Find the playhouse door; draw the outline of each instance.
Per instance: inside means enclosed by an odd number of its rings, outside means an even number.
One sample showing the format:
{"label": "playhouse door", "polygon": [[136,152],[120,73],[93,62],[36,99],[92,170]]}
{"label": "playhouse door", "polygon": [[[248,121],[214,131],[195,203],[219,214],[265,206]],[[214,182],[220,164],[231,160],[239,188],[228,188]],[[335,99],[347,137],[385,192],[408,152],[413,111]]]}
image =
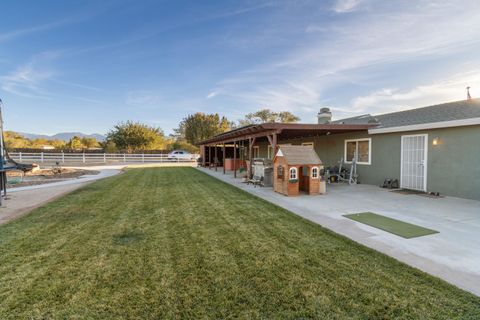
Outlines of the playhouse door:
{"label": "playhouse door", "polygon": [[309,192],[309,170],[308,166],[302,166],[304,167],[300,167],[299,182],[299,190],[302,191]]}

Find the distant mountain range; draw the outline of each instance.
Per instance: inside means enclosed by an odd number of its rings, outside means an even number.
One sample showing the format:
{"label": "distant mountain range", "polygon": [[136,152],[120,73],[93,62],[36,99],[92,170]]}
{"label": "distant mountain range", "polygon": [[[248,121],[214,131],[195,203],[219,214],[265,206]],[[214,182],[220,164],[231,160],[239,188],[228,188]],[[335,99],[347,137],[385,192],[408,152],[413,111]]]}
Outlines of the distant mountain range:
{"label": "distant mountain range", "polygon": [[62,140],[67,142],[72,138],[75,136],[78,136],[82,138],[85,137],[94,138],[98,141],[104,141],[106,137],[104,135],[96,133],[90,134],[86,134],[79,132],[66,132],[58,133],[54,135],[45,135],[28,133],[18,132],[17,133],[28,139],[37,139],[39,138],[51,140]]}

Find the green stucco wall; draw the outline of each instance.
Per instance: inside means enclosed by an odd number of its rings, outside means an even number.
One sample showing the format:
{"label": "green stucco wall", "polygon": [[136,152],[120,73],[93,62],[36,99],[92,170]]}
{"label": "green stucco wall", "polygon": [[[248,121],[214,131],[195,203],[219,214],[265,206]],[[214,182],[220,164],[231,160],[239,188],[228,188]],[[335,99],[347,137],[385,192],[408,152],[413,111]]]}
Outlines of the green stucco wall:
{"label": "green stucco wall", "polygon": [[[472,126],[429,131],[429,141],[428,164],[427,187],[429,191],[436,191],[448,195],[480,200],[480,126]],[[433,146],[432,141],[437,136],[440,142],[437,146]]]}
{"label": "green stucco wall", "polygon": [[[372,138],[371,154],[371,165],[357,165],[360,183],[376,185],[381,185],[385,178],[397,178],[400,182],[401,135],[428,134],[427,179],[427,191],[438,192],[444,195],[480,200],[480,126],[470,126],[468,127],[461,127],[410,132],[370,135],[365,132],[359,132],[290,140],[280,140],[279,144],[286,143],[297,144],[313,141],[315,149],[325,166],[332,166],[337,164],[344,155],[344,144],[346,139]],[[257,143],[260,147],[260,157],[267,157],[267,142]],[[434,146],[433,141],[434,137],[438,137],[439,144]]]}

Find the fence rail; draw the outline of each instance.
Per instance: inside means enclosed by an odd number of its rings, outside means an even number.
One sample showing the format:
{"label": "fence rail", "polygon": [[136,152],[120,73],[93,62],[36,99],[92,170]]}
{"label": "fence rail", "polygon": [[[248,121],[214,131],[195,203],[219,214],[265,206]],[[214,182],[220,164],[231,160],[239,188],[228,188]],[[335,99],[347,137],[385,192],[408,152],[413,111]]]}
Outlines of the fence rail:
{"label": "fence rail", "polygon": [[137,163],[156,162],[175,163],[196,162],[198,155],[191,155],[191,157],[185,158],[174,158],[170,157],[166,154],[146,154],[110,153],[63,153],[37,152],[33,153],[23,152],[14,152],[9,154],[12,159],[21,163],[54,163],[58,162],[63,164],[68,163],[129,163],[133,162]]}

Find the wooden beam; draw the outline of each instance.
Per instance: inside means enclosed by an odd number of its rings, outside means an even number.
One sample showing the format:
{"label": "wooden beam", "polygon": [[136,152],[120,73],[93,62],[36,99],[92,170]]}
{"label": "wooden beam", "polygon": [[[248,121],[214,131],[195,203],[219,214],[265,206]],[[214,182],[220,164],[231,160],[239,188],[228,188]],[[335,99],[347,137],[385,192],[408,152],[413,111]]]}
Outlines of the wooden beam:
{"label": "wooden beam", "polygon": [[266,130],[259,133],[250,133],[246,132],[245,135],[236,137],[222,137],[215,141],[209,141],[205,143],[215,143],[219,144],[228,143],[232,143],[236,141],[239,142],[237,141],[247,140],[251,138],[256,138],[267,137],[276,133],[276,134],[280,134],[282,130],[276,129],[272,129],[270,130]]}
{"label": "wooden beam", "polygon": [[210,149],[208,149],[209,151],[209,170],[211,167],[212,159],[211,154],[212,156],[211,147],[212,146],[207,147]]}
{"label": "wooden beam", "polygon": [[273,147],[273,138],[269,135],[267,135],[267,138],[271,146],[272,145]]}
{"label": "wooden beam", "polygon": [[282,130],[297,131],[315,131],[320,134],[321,133],[331,132],[332,134],[356,131],[365,131],[379,125],[377,124],[358,124],[354,125],[340,124],[325,124],[321,125],[317,124],[302,124],[290,123],[286,124],[282,123],[266,123],[268,124],[257,125],[242,129],[237,129],[203,141],[199,144],[205,145],[216,142],[219,143],[245,139],[252,135],[261,136],[266,136],[270,134],[274,131],[278,134],[280,134]]}
{"label": "wooden beam", "polygon": [[235,140],[234,143],[234,153],[233,164],[234,174],[234,178],[236,178],[236,155],[237,151],[236,148],[237,150],[236,146],[237,142]]}
{"label": "wooden beam", "polygon": [[253,175],[252,169],[253,167],[253,149],[256,139],[255,137],[249,139],[249,175],[251,175],[247,178],[251,179]]}
{"label": "wooden beam", "polygon": [[215,144],[215,154],[214,152],[215,156],[214,161],[215,165],[214,163],[215,167],[215,171],[217,171],[218,159],[217,148],[218,150],[217,144]]}
{"label": "wooden beam", "polygon": [[202,167],[205,167],[206,161],[206,148],[203,144],[200,148],[200,150],[202,158]]}
{"label": "wooden beam", "polygon": [[224,175],[226,171],[225,170],[225,151],[226,151],[225,147],[225,143],[223,143],[223,162],[222,160],[223,168],[223,173]]}
{"label": "wooden beam", "polygon": [[274,156],[276,154],[277,142],[277,135],[278,134],[274,133],[272,139],[272,146]]}
{"label": "wooden beam", "polygon": [[267,131],[259,133],[247,135],[245,138],[247,139],[250,138],[254,138],[267,137],[268,139],[268,136],[278,132],[277,131],[279,130],[271,130]]}

